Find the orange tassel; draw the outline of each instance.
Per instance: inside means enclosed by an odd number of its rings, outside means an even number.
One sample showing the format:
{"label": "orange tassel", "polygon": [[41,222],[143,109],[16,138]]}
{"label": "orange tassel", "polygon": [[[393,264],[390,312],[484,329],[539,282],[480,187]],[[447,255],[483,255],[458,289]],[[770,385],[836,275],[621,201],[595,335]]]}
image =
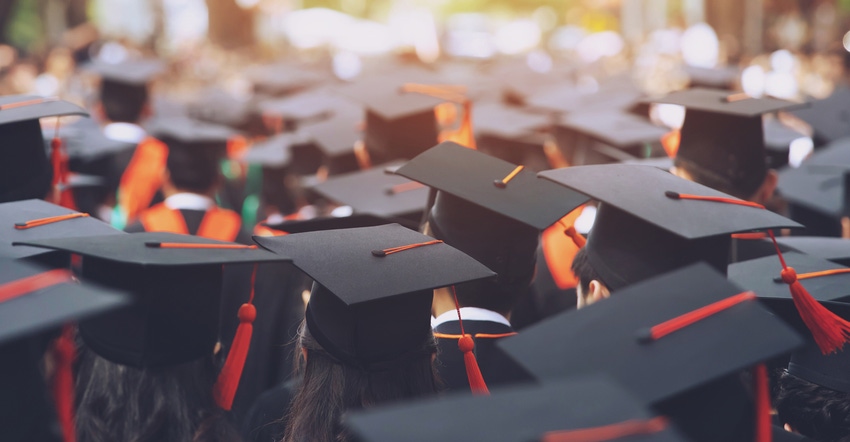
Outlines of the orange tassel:
{"label": "orange tassel", "polygon": [[51,389],[58,420],[65,442],[75,442],[76,438],[74,420],[74,384],[72,368],[76,353],[76,348],[73,338],[72,328],[66,324],[61,335],[54,341],[53,354],[55,365],[55,371],[52,381]]}
{"label": "orange tassel", "polygon": [[586,243],[586,238],[579,234],[573,226],[569,226],[564,232],[564,233],[571,238],[575,245],[579,249],[584,247]]}
{"label": "orange tassel", "polygon": [[478,395],[489,395],[489,390],[481,372],[474,353],[474,342],[473,338],[465,333],[461,316],[459,303],[457,299],[456,289],[452,285],[452,291],[456,307],[462,337],[458,341],[458,347],[464,356],[464,362],[468,380],[470,387],[472,393]]}
{"label": "orange tassel", "polygon": [[217,404],[224,410],[231,410],[249,350],[253,329],[253,323],[256,318],[256,309],[253,304],[255,279],[256,279],[257,265],[255,264],[252,272],[250,296],[248,302],[241,306],[238,313],[238,317],[240,321],[235,334],[226,360],[217,380],[214,391]]}
{"label": "orange tassel", "polygon": [[646,420],[632,420],[604,426],[573,430],[557,431],[546,433],[541,440],[543,442],[601,442],[620,439],[632,436],[654,434],[665,430],[668,425],[668,421],[666,417],[661,416]]}
{"label": "orange tassel", "polygon": [[759,364],[753,368],[754,386],[756,420],[755,439],[756,442],[772,442],[771,410],[767,369],[765,364]]}
{"label": "orange tassel", "polygon": [[831,354],[843,348],[850,336],[850,323],[830,311],[809,294],[799,281],[795,270],[787,265],[775,239],[773,232],[767,231],[775,246],[782,268],[781,275],[782,281],[788,285],[797,311],[811,333],[813,338],[823,354]]}

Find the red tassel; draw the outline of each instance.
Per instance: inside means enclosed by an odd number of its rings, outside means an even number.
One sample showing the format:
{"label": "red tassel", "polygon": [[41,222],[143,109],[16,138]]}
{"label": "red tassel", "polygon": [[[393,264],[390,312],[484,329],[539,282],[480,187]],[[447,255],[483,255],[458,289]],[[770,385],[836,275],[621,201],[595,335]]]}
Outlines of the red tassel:
{"label": "red tassel", "polygon": [[759,364],[753,368],[754,386],[756,420],[755,439],[756,442],[772,442],[771,408],[767,367],[763,364]]}
{"label": "red tassel", "polygon": [[51,389],[58,420],[65,442],[75,442],[76,438],[74,420],[75,413],[74,408],[74,384],[72,368],[76,353],[76,349],[74,341],[72,328],[66,325],[61,335],[54,341],[53,354],[55,365],[55,371],[52,381]]}
{"label": "red tassel", "polygon": [[224,410],[230,410],[239,384],[249,350],[253,329],[253,323],[256,318],[256,307],[252,304],[254,296],[254,287],[257,269],[257,265],[255,265],[252,273],[250,294],[249,301],[241,306],[238,313],[240,322],[235,334],[227,357],[214,388],[214,392],[217,404]]}
{"label": "red tassel", "polygon": [[600,442],[623,439],[632,436],[647,435],[658,433],[665,430],[668,426],[668,418],[661,416],[646,420],[631,420],[604,426],[572,430],[558,431],[548,432],[541,438],[541,442]]}
{"label": "red tassel", "polygon": [[69,171],[67,154],[65,153],[62,141],[58,136],[58,121],[57,124],[57,135],[51,141],[51,160],[53,171],[52,187],[53,191],[52,202],[69,209],[76,210],[76,204],[74,199],[72,190],[68,187],[68,179]]}
{"label": "red tassel", "polygon": [[474,352],[474,339],[469,335],[464,334],[458,341],[458,347],[463,353],[465,366],[470,388],[473,394],[482,395],[489,395],[489,390],[484,380],[476,359]]}
{"label": "red tassel", "polygon": [[795,270],[787,265],[775,239],[773,232],[768,231],[775,247],[783,269],[781,275],[783,282],[788,284],[794,304],[800,316],[810,331],[814,340],[823,354],[831,354],[843,348],[850,336],[850,323],[830,311],[812,297],[799,281]]}
{"label": "red tassel", "polygon": [[570,226],[563,232],[571,238],[575,245],[579,249],[584,247],[586,243],[586,238],[577,232],[574,226]]}
{"label": "red tassel", "polygon": [[489,395],[489,390],[481,372],[474,353],[474,342],[473,338],[465,333],[461,316],[459,303],[457,297],[456,291],[453,285],[452,290],[458,316],[459,323],[461,330],[461,337],[458,341],[458,347],[464,356],[464,362],[468,380],[470,387],[472,393],[478,395]]}

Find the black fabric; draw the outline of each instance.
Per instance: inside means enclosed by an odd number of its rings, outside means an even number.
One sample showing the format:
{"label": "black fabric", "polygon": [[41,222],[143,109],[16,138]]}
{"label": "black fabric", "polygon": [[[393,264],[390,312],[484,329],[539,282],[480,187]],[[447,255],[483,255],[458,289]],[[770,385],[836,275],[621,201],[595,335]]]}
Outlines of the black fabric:
{"label": "black fabric", "polygon": [[[493,388],[523,382],[530,382],[534,380],[519,365],[501,351],[495,344],[500,338],[476,337],[477,334],[505,334],[515,332],[511,327],[497,322],[474,320],[463,320],[464,332],[473,335],[475,343],[475,353],[478,364],[488,388]],[[463,354],[458,347],[458,339],[437,337],[439,351],[436,364],[439,375],[443,382],[446,389],[452,392],[470,392]],[[434,329],[435,333],[454,335],[461,335],[460,323],[456,321],[449,321],[439,325]]]}
{"label": "black fabric", "polygon": [[438,133],[436,117],[433,110],[429,109],[428,111],[395,119],[386,119],[375,113],[370,111],[366,113],[366,130],[364,136],[366,147],[375,163],[381,163],[397,159],[410,159],[423,152],[438,143]]}
{"label": "black fabric", "polygon": [[[771,306],[777,301],[784,303],[791,300],[791,293],[787,285],[781,281],[780,274],[782,267],[774,251],[773,255],[753,260],[733,264],[729,266],[728,271],[729,280],[743,288],[754,291],[759,297]],[[850,301],[850,274],[837,274],[812,278],[800,279],[799,283],[818,301],[836,301],[845,302]],[[783,254],[785,260],[789,267],[793,267],[798,275],[806,273],[846,268],[844,266],[812,256],[793,252],[788,252]]]}
{"label": "black fabric", "polygon": [[50,190],[53,172],[45,149],[39,122],[37,119],[4,124],[0,124],[0,137],[3,141],[2,155],[4,160],[0,162],[0,203],[35,198],[44,198]]}
{"label": "black fabric", "polygon": [[0,440],[11,442],[59,442],[63,440],[60,429],[56,421],[55,411],[39,367],[39,363],[43,357],[44,345],[33,338],[23,338],[18,340],[0,345],[0,389],[2,396],[0,403]]}
{"label": "black fabric", "polygon": [[278,442],[282,440],[287,427],[285,417],[300,384],[300,379],[292,379],[269,390],[260,395],[250,408],[241,426],[241,433],[246,442]]}
{"label": "black fabric", "polygon": [[[199,228],[206,214],[206,211],[198,210],[180,209],[179,211],[186,224],[189,235],[196,235]],[[254,244],[250,234],[241,229],[238,234],[234,242],[249,245]],[[138,221],[131,224],[125,228],[125,232],[131,233],[144,232],[145,230],[141,222]]]}

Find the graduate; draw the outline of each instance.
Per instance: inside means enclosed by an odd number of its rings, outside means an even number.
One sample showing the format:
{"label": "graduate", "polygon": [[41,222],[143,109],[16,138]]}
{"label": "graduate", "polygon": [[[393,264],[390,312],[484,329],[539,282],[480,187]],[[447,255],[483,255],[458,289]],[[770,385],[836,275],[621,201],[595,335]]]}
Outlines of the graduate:
{"label": "graduate", "polygon": [[731,233],[778,228],[800,228],[799,224],[754,204],[740,200],[707,187],[675,176],[655,167],[620,164],[569,167],[542,172],[538,175],[583,193],[600,202],[593,228],[584,247],[573,262],[573,270],[580,281],[577,306],[581,308],[609,296],[613,292],[648,278],[700,261],[706,262],[725,275],[732,242]]}
{"label": "graduate", "polygon": [[263,247],[292,257],[295,265],[314,279],[305,319],[299,331],[296,353],[301,377],[298,383],[279,387],[261,396],[243,426],[244,438],[253,441],[303,441],[328,442],[353,440],[341,423],[342,414],[352,410],[434,395],[440,390],[440,384],[434,364],[437,348],[429,323],[433,288],[490,278],[495,275],[481,264],[450,246],[396,224],[381,226],[291,234],[283,236],[255,238]]}
{"label": "graduate", "polygon": [[427,225],[424,232],[457,248],[483,263],[499,275],[496,279],[435,291],[432,310],[435,318],[432,324],[440,346],[439,365],[440,373],[450,391],[466,391],[479,389],[467,375],[467,355],[458,348],[465,335],[471,337],[476,348],[474,353],[484,381],[488,385],[508,384],[528,379],[493,347],[496,340],[516,333],[510,323],[511,310],[528,292],[536,271],[539,231],[549,226],[587,200],[585,196],[536,177],[533,173],[499,159],[451,142],[444,142],[418,156],[395,172],[432,187],[435,199],[427,214]]}
{"label": "graduate", "polygon": [[231,408],[251,337],[249,330],[257,312],[250,299],[239,309],[240,329],[223,364],[217,359],[223,264],[288,261],[286,257],[253,247],[170,233],[145,232],[133,234],[26,241],[25,245],[78,254],[83,257],[81,280],[128,292],[134,297],[131,306],[102,317],[79,323],[79,333],[83,343],[77,378],[77,435],[79,441],[125,440],[156,441],[238,441],[237,432],[223,412]]}

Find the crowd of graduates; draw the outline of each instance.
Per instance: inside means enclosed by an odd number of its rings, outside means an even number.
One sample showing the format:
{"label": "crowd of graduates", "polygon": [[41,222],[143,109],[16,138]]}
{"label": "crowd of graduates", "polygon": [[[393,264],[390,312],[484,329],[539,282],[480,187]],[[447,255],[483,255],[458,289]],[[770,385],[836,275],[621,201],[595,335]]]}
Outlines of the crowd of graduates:
{"label": "crowd of graduates", "polygon": [[[171,98],[162,85],[181,65],[133,57],[112,63],[98,59],[82,64],[77,75],[97,78],[96,92],[83,106],[51,96],[0,95],[0,441],[243,441],[274,442],[391,441],[850,441],[850,253],[850,124],[846,120],[848,88],[840,84],[829,98],[801,103],[741,94],[721,71],[668,96],[646,96],[627,75],[599,78],[597,89],[578,88],[571,67],[539,73],[515,59],[441,66],[392,57],[354,81],[335,80],[327,67],[286,60],[250,69],[252,98],[240,101],[212,88],[189,100]],[[686,108],[682,127],[671,133],[648,118],[658,104]],[[805,134],[813,139],[813,153],[796,162],[793,142]]]}

